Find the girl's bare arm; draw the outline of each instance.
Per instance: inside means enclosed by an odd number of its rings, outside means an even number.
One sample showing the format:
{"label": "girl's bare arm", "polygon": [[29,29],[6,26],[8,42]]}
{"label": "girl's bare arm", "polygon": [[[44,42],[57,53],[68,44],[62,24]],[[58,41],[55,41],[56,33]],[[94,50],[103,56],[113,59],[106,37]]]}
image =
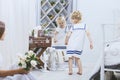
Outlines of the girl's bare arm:
{"label": "girl's bare arm", "polygon": [[91,38],[90,33],[89,31],[86,31],[87,36],[90,43],[90,49],[93,49],[93,43]]}
{"label": "girl's bare arm", "polygon": [[25,69],[19,68],[21,69],[9,70],[0,70],[0,75],[1,77],[12,76],[16,74],[26,74],[30,71],[23,70]]}
{"label": "girl's bare arm", "polygon": [[67,45],[70,37],[72,33],[71,31],[70,31],[66,33],[65,44],[66,45]]}

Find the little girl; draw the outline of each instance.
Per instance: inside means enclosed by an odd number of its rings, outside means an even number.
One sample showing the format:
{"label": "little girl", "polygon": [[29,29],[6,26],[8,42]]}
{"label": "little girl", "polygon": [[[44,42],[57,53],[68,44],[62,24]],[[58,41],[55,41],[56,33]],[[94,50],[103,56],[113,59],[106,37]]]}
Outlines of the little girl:
{"label": "little girl", "polygon": [[58,65],[58,69],[62,69],[63,68],[64,58],[65,60],[64,55],[66,54],[65,51],[66,47],[65,44],[66,30],[66,22],[65,18],[61,16],[62,17],[58,17],[56,20],[57,26],[54,37],[54,46],[53,46],[57,51],[57,59]]}
{"label": "little girl", "polygon": [[65,45],[65,41],[66,31],[66,22],[65,18],[61,16],[62,17],[58,17],[56,20],[57,26],[55,33],[54,40],[55,45]]}
{"label": "little girl", "polygon": [[86,29],[86,25],[81,22],[81,13],[78,11],[74,11],[71,15],[71,21],[73,24],[73,28],[72,26],[69,32],[67,32],[66,43],[67,45],[68,43],[67,50],[67,54],[69,58],[69,63],[68,61],[69,69],[69,73],[67,74],[72,75],[73,72],[72,67],[72,61],[74,57],[76,62],[76,63],[78,67],[78,71],[77,74],[82,75],[82,65],[80,59],[80,55],[82,54],[83,50],[83,46],[85,34],[86,33],[90,43],[90,49],[94,48],[93,47],[93,44],[91,38],[90,39],[90,34]]}

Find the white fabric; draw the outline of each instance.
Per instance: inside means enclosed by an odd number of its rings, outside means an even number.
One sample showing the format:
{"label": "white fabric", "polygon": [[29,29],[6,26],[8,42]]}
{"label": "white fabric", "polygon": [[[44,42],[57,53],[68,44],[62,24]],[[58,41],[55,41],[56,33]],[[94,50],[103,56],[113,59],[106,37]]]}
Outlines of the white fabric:
{"label": "white fabric", "polygon": [[37,80],[30,74],[32,73],[27,73],[29,74],[22,74],[24,75],[18,74],[17,74],[13,76],[8,76],[3,79],[4,80]]}
{"label": "white fabric", "polygon": [[61,50],[57,50],[56,49],[57,53],[58,64],[64,63],[64,55],[63,54],[65,53]]}
{"label": "white fabric", "polygon": [[120,64],[120,42],[112,42],[114,43],[110,43],[108,47],[106,45],[105,50],[105,57],[104,55],[105,61],[105,65],[111,65]]}
{"label": "white fabric", "polygon": [[56,46],[61,45],[65,45],[65,39],[66,33],[65,28],[61,28],[60,27],[56,28],[57,35],[56,36],[57,42],[53,44],[56,45],[58,45]]}
{"label": "white fabric", "polygon": [[57,58],[57,62],[58,66],[57,64],[57,70],[64,70],[64,63],[65,55],[63,54],[66,54],[64,50],[58,49],[57,51],[56,49]]}
{"label": "white fabric", "polygon": [[[105,60],[104,58],[105,62],[104,62],[106,66],[113,66],[119,64],[120,64],[120,41],[116,41],[116,42],[109,43],[109,45],[107,48],[108,43],[105,48],[105,54],[104,52],[105,57],[104,55]],[[100,68],[101,64],[103,64],[102,61],[103,57],[102,59],[102,55],[99,59],[99,60],[96,65],[94,69],[91,73],[91,76],[95,74],[97,71],[98,73],[98,71]]]}
{"label": "white fabric", "polygon": [[[70,31],[72,32],[72,33],[69,40],[67,48],[67,50],[76,50],[80,51],[83,50],[84,39],[85,33],[85,29],[83,29],[85,27],[85,24],[81,23],[80,24],[76,24],[72,27]],[[77,57],[81,57],[79,55],[75,54],[66,54],[70,57],[73,56]],[[83,28],[81,29],[79,28]]]}
{"label": "white fabric", "polygon": [[46,51],[49,56],[48,61],[48,66],[50,70],[56,70],[56,52],[55,48],[49,47],[49,49],[48,47]]}
{"label": "white fabric", "polygon": [[16,56],[15,57],[16,53],[20,53],[24,54],[27,50],[28,52],[28,46],[29,42],[28,41],[29,32],[35,25],[36,27],[35,6],[35,1],[37,0],[0,0],[0,21],[1,21],[5,22],[6,28],[5,34],[5,38],[4,41],[0,41],[1,42],[0,45],[0,51],[5,59],[4,61],[5,63],[4,62],[4,67],[6,67],[6,66],[11,64],[15,62],[17,57]]}
{"label": "white fabric", "polygon": [[[36,80],[31,73],[27,73],[29,74],[16,74],[13,76],[1,77],[0,76],[0,80]],[[11,66],[11,69],[15,69],[19,68],[15,65]],[[2,65],[2,57],[1,59],[2,56],[0,54],[0,63],[1,61],[0,66]]]}
{"label": "white fabric", "polygon": [[3,61],[1,54],[0,55],[0,69],[2,67]]}

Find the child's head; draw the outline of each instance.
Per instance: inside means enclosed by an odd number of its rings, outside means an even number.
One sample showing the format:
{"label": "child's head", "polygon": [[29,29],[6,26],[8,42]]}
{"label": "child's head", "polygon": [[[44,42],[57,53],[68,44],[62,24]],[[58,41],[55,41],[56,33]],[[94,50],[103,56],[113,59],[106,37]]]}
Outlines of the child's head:
{"label": "child's head", "polygon": [[81,15],[82,14],[78,11],[74,11],[73,13],[72,11],[71,17],[71,21],[75,24],[80,22],[82,18]]}
{"label": "child's head", "polygon": [[56,20],[57,25],[61,28],[64,28],[66,24],[66,22],[65,18],[61,16],[60,18],[59,16]]}
{"label": "child's head", "polygon": [[0,21],[0,39],[1,41],[4,37],[5,29],[5,24],[4,23]]}

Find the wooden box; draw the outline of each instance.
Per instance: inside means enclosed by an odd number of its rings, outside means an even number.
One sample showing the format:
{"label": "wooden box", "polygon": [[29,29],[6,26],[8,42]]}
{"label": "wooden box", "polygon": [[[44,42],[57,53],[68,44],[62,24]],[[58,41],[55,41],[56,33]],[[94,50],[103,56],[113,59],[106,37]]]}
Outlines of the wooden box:
{"label": "wooden box", "polygon": [[51,37],[47,36],[42,36],[44,37],[29,37],[29,42],[30,40],[29,45],[30,48],[37,47],[51,47],[51,43],[52,41]]}

